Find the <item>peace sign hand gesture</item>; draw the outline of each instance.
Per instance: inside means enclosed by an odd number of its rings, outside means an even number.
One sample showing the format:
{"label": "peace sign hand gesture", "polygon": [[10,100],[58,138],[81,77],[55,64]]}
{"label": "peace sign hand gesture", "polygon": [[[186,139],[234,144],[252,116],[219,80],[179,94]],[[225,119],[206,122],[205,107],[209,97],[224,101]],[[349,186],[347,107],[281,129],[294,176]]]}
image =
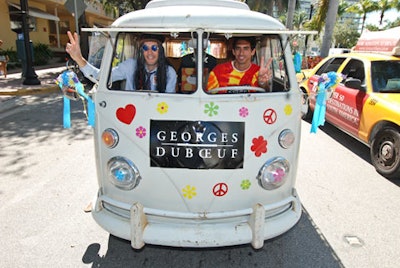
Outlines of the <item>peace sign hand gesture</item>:
{"label": "peace sign hand gesture", "polygon": [[77,64],[81,67],[85,66],[87,63],[87,61],[83,58],[79,44],[79,37],[77,33],[76,32],[73,34],[69,31],[68,30],[67,34],[69,38],[69,41],[66,46],[66,51]]}
{"label": "peace sign hand gesture", "polygon": [[272,58],[268,59],[267,63],[265,65],[265,59],[263,56],[261,59],[259,73],[258,78],[258,82],[259,86],[263,87],[267,87],[269,84],[268,82],[271,80],[272,76],[271,64],[273,59]]}

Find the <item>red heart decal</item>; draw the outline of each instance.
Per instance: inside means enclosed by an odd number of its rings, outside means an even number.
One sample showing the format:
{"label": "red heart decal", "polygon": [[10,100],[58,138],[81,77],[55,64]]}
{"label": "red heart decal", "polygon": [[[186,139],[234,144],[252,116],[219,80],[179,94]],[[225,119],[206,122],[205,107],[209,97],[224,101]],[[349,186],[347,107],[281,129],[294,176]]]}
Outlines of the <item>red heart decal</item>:
{"label": "red heart decal", "polygon": [[136,109],[134,105],[130,104],[129,104],[124,107],[126,108],[121,107],[117,109],[116,114],[117,118],[122,122],[129,125],[133,120],[135,116],[136,112]]}

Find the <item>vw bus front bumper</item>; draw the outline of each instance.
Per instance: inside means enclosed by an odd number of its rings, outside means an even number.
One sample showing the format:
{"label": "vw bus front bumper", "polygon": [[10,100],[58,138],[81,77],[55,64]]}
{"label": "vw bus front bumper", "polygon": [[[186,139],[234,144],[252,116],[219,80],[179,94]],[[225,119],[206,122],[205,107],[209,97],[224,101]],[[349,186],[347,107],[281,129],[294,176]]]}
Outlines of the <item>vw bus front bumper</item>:
{"label": "vw bus front bumper", "polygon": [[301,215],[301,203],[294,189],[293,195],[277,203],[265,205],[255,204],[252,208],[234,211],[207,213],[187,213],[146,208],[140,203],[128,205],[100,195],[96,199],[92,214],[97,223],[110,233],[123,239],[130,240],[133,248],[140,249],[146,244],[182,247],[215,247],[228,246],[251,243],[253,247],[257,249],[263,247],[264,241],[275,237],[287,231],[297,223]]}

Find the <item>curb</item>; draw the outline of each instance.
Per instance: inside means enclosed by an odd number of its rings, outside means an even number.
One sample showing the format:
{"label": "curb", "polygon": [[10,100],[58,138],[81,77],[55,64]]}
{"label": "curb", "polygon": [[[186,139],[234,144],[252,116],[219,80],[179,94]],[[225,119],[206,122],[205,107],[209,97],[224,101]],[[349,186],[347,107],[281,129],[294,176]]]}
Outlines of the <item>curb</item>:
{"label": "curb", "polygon": [[51,86],[49,86],[37,88],[31,88],[11,89],[4,89],[0,91],[0,95],[5,96],[14,96],[31,95],[38,94],[55,93],[60,91],[59,86],[55,85]]}

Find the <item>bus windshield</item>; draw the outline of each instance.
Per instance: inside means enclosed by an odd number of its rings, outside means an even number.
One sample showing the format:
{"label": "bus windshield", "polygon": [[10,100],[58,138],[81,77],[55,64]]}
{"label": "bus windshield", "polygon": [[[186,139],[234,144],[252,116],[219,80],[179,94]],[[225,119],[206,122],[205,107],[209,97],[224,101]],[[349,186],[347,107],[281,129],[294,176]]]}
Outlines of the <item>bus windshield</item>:
{"label": "bus windshield", "polygon": [[[287,75],[287,66],[283,52],[284,48],[281,38],[277,35],[233,36],[206,33],[198,34],[193,32],[187,33],[181,33],[177,36],[159,33],[153,34],[158,39],[160,50],[145,52],[143,48],[143,33],[122,32],[117,35],[114,49],[114,53],[108,85],[110,90],[153,91],[172,93],[191,94],[200,89],[208,94],[231,94],[281,92],[289,91],[290,87]],[[122,75],[127,69],[131,72],[140,72],[140,64],[146,66],[146,59],[145,54],[157,54],[159,65],[165,61],[167,70],[165,86],[169,87],[165,91],[155,88],[145,88],[145,83],[135,80],[135,75],[131,73]],[[263,63],[268,70],[268,80],[263,84],[259,83],[260,67]],[[169,75],[176,75],[176,81],[173,86],[169,84]],[[159,82],[162,77],[157,71],[152,79]],[[239,40],[250,40],[248,48]],[[126,65],[135,67],[126,69]]]}

